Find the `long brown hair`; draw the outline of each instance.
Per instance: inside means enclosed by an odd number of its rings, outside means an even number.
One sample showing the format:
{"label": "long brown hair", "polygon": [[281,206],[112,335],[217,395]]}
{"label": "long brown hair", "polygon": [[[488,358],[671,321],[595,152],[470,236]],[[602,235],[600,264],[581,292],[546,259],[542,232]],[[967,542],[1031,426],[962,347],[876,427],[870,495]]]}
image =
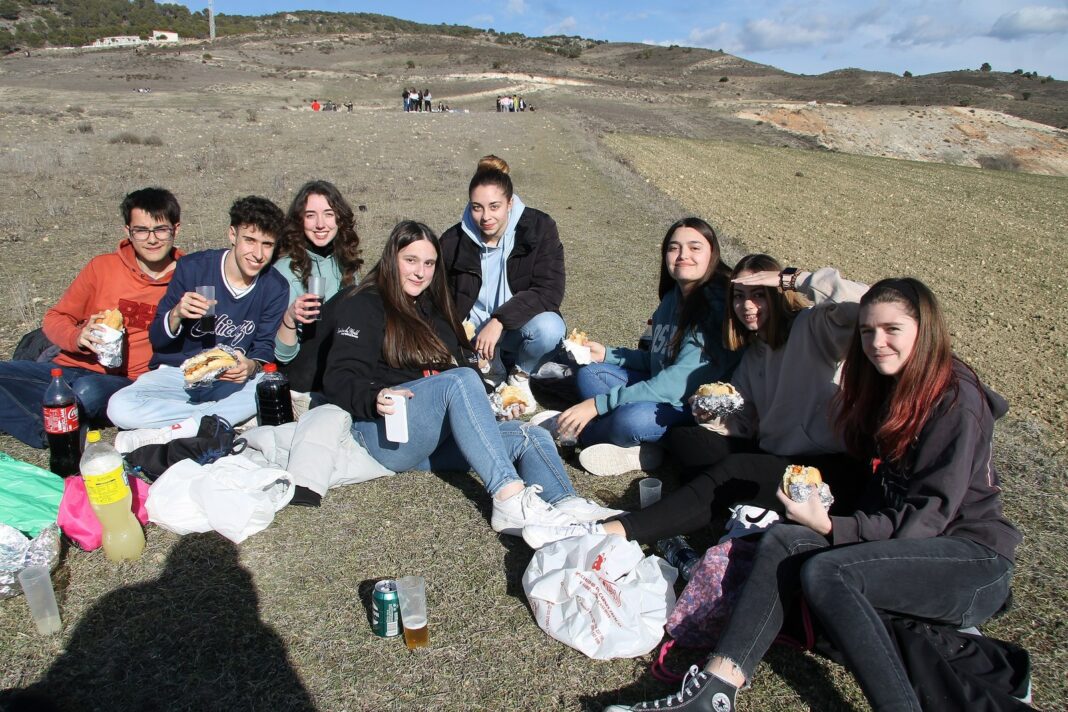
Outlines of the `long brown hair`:
{"label": "long brown hair", "polygon": [[356,231],[354,212],[335,185],[327,181],[315,180],[306,183],[299,189],[288,210],[279,253],[290,257],[292,271],[300,280],[303,287],[307,290],[311,267],[304,227],[304,213],[310,195],[321,195],[334,212],[338,230],[333,242],[333,257],[339,266],[342,287],[352,286],[363,263],[359,237]]}
{"label": "long brown hair", "polygon": [[[670,274],[666,265],[666,257],[672,235],[680,228],[690,228],[698,232],[708,242],[712,257],[707,271],[698,285],[682,298],[677,311],[677,327],[668,348],[669,358],[673,361],[678,354],[685,336],[699,329],[708,319],[711,308],[705,289],[710,284],[726,289],[729,282],[730,270],[721,260],[721,250],[718,238],[713,228],[703,219],[695,217],[688,217],[676,221],[668,229],[662,241],[658,290],[658,295],[661,300],[676,286],[676,281]],[[706,345],[711,346],[710,339],[719,338],[719,334],[703,334]]]}
{"label": "long brown hair", "polygon": [[836,423],[850,452],[860,457],[871,457],[874,453],[886,460],[898,462],[904,458],[910,445],[920,433],[935,405],[957,383],[952,370],[953,358],[950,336],[937,300],[931,291],[919,280],[906,277],[881,280],[873,285],[860,301],[861,310],[873,304],[890,303],[899,305],[918,323],[917,337],[908,360],[896,376],[885,376],[879,373],[864,352],[859,328],[855,331],[843,365],[839,391],[836,397],[837,412]]}
{"label": "long brown hair", "polygon": [[398,253],[409,245],[420,240],[428,240],[435,250],[438,260],[431,283],[418,299],[430,299],[431,304],[450,326],[461,345],[469,342],[457,317],[446,284],[444,267],[440,260],[441,250],[437,235],[426,224],[407,220],[397,224],[389,236],[381,258],[356,292],[375,287],[382,299],[386,321],[382,356],[391,367],[416,369],[447,366],[453,362],[453,355],[421,314],[415,301],[404,292],[398,269]]}
{"label": "long brown hair", "polygon": [[[794,316],[810,304],[806,298],[795,291],[783,292],[771,287],[763,287],[768,307],[768,313],[764,328],[764,341],[773,351],[779,348],[787,341]],[[757,336],[754,332],[749,331],[737,316],[733,306],[735,286],[731,281],[727,292],[726,305],[728,316],[723,323],[723,338],[727,349],[734,351],[744,348]],[[736,264],[730,275],[730,279],[734,279],[744,272],[781,271],[783,265],[765,253],[748,254]]]}

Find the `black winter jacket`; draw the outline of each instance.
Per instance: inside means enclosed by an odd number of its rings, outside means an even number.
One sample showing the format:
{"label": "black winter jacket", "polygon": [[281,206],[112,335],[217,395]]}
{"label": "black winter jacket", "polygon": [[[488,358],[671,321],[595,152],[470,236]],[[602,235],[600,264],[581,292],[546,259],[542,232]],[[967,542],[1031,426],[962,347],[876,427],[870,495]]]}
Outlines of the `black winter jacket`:
{"label": "black winter jacket", "polygon": [[[545,312],[559,312],[564,295],[565,283],[564,253],[556,224],[550,215],[526,206],[516,226],[514,247],[508,258],[506,268],[508,283],[513,296],[492,314],[508,330],[518,329],[536,315]],[[464,231],[461,223],[457,223],[441,236],[442,260],[459,319],[466,318],[475,302],[482,286],[482,279],[479,249]]]}

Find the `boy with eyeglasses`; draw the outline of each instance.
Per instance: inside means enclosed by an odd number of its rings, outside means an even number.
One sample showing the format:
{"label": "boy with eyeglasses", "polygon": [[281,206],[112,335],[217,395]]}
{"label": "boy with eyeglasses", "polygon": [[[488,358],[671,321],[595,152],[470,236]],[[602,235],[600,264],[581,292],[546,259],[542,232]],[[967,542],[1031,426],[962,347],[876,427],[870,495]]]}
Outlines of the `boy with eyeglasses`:
{"label": "boy with eyeglasses", "polygon": [[[111,398],[107,416],[118,427],[128,430],[116,437],[116,447],[124,453],[145,444],[166,442],[173,438],[196,435],[202,416],[216,415],[236,425],[256,415],[255,387],[263,363],[273,361],[275,337],[289,300],[289,287],[284,277],[271,267],[275,247],[284,227],[284,214],[272,201],[255,195],[236,200],[230,208],[229,248],[200,251],[183,258],[160,304],[149,333],[154,352],[150,370]],[[181,364],[189,358],[210,349],[227,346],[237,353],[237,364],[221,373],[209,386],[187,389]],[[214,324],[209,326],[201,320],[213,303],[215,310]],[[214,297],[212,301],[196,291],[198,287],[213,287]]]}
{"label": "boy with eyeglasses", "polygon": [[[73,389],[79,405],[81,423],[104,422],[109,398],[147,370],[153,354],[148,332],[160,300],[164,295],[181,252],[173,246],[180,226],[180,206],[173,193],[160,187],[149,187],[129,193],[121,204],[125,235],[114,252],[93,258],[77,276],[57,304],[45,313],[42,331],[60,351],[51,361],[0,361],[0,429],[32,447],[42,448],[46,445],[41,402],[51,380],[51,368],[61,367],[64,379]],[[125,331],[121,365],[109,368],[100,364],[97,353],[102,341],[97,323],[109,308],[122,313]]]}

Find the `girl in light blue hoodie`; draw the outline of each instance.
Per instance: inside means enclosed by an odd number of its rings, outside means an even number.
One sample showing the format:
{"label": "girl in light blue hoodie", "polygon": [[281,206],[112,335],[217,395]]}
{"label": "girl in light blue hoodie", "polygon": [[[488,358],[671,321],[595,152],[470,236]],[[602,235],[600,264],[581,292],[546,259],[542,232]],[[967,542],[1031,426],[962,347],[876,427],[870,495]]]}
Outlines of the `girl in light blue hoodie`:
{"label": "girl in light blue hoodie", "polygon": [[609,348],[590,341],[592,363],[578,371],[577,387],[584,400],[557,416],[556,429],[562,437],[577,437],[583,448],[578,459],[586,470],[595,475],[614,475],[637,469],[650,470],[659,465],[663,455],[657,443],[672,426],[695,423],[686,401],[702,383],[727,380],[741,356],[724,348],[721,335],[730,270],[720,260],[721,251],[716,233],[706,221],[692,217],[677,221],[668,230],[662,242],[659,293],[661,301],[652,318],[652,343],[649,351],[619,347]]}

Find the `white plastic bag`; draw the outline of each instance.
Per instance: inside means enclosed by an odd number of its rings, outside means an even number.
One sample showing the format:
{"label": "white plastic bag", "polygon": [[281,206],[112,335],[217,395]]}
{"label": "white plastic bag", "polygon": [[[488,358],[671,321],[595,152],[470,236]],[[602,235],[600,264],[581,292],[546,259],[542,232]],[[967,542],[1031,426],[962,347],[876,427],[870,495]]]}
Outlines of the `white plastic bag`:
{"label": "white plastic bag", "polygon": [[178,534],[215,530],[237,544],[270,525],[276,512],[289,503],[295,493],[291,474],[281,469],[261,466],[243,455],[223,457],[210,465],[199,465],[189,459],[180,461],[165,471],[150,487],[146,505],[150,521]]}
{"label": "white plastic bag", "polygon": [[586,535],[556,542],[538,550],[524,573],[522,583],[537,624],[552,637],[595,659],[607,659],[642,656],[654,649],[664,636],[664,625],[675,604],[674,584],[677,577],[677,570],[656,556],[644,556],[638,544],[614,535]]}

